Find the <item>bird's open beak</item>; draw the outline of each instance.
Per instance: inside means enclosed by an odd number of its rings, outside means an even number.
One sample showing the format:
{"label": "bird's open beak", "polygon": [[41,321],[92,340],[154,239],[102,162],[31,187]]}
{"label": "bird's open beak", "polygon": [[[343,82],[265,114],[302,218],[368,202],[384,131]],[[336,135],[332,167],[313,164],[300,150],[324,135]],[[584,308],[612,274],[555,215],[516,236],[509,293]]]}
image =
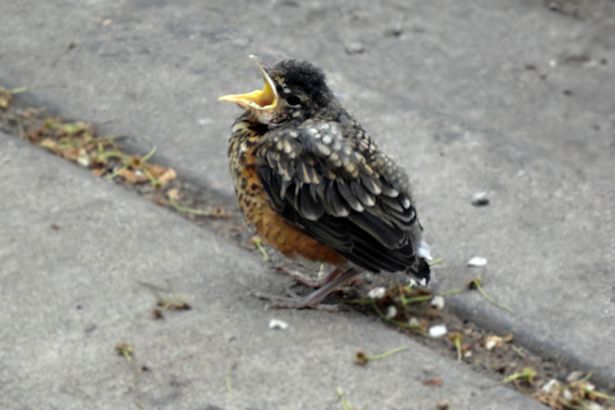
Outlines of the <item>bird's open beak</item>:
{"label": "bird's open beak", "polygon": [[235,103],[244,108],[251,108],[257,110],[273,110],[277,106],[278,100],[278,95],[275,84],[263,66],[254,56],[250,57],[255,59],[264,78],[264,86],[262,90],[257,90],[244,94],[227,95],[219,97],[219,101],[223,101]]}

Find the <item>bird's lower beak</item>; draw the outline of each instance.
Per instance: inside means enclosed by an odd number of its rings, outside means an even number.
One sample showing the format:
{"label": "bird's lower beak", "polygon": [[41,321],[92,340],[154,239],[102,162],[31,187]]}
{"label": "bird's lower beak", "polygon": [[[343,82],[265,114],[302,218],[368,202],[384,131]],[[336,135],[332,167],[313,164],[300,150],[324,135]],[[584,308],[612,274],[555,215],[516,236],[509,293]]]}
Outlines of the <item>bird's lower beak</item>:
{"label": "bird's lower beak", "polygon": [[244,94],[227,95],[219,97],[219,101],[223,101],[235,103],[244,108],[251,108],[257,110],[273,110],[277,105],[278,99],[278,95],[273,81],[263,66],[259,62],[259,66],[264,78],[264,86],[262,90],[257,90]]}

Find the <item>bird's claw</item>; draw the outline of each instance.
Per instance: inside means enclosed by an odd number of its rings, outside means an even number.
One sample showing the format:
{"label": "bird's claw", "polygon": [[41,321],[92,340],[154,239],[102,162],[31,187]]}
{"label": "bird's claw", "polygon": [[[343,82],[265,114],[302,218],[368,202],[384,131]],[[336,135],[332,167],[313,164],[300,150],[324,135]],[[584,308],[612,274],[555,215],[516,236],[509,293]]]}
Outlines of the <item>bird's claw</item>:
{"label": "bird's claw", "polygon": [[339,311],[339,306],[337,305],[324,304],[316,303],[318,304],[311,303],[310,297],[303,297],[295,295],[290,297],[286,297],[268,294],[256,291],[251,293],[252,295],[258,298],[269,302],[268,308],[281,309],[311,309],[327,311]]}

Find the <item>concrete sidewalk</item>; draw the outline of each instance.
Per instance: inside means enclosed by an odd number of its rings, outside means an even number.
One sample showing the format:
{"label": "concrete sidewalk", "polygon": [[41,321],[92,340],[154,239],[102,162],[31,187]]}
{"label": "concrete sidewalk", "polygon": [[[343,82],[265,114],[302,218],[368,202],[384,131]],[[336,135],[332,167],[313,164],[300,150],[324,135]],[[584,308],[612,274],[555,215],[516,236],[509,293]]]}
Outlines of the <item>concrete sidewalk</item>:
{"label": "concrete sidewalk", "polygon": [[[216,96],[260,86],[258,75],[245,56],[253,52],[273,62],[285,55],[311,59],[324,67],[335,90],[371,133],[397,154],[412,176],[428,238],[447,263],[436,271],[436,284],[444,288],[456,287],[480,274],[489,292],[516,312],[513,316],[471,296],[455,303],[458,310],[481,324],[501,332],[513,332],[516,339],[539,352],[591,371],[604,383],[615,383],[615,278],[613,165],[615,124],[615,33],[606,20],[588,21],[547,10],[534,2],[481,0],[467,4],[451,0],[439,2],[407,1],[342,3],[281,1],[261,2],[240,1],[231,9],[222,1],[165,1],[83,2],[64,0],[51,3],[0,0],[3,12],[0,16],[0,81],[16,86],[33,86],[30,100],[46,103],[64,115],[103,124],[106,131],[140,137],[145,152],[154,143],[163,160],[193,180],[231,196],[225,156],[229,126],[237,111],[216,102]],[[472,193],[484,190],[492,197],[492,206],[478,209],[469,205]],[[485,270],[469,270],[464,264],[473,255],[485,256],[490,262]]]}
{"label": "concrete sidewalk", "polygon": [[[433,352],[376,321],[351,313],[330,314],[314,311],[264,311],[262,302],[246,294],[252,289],[280,292],[285,279],[266,270],[252,255],[113,184],[91,177],[78,168],[13,138],[0,134],[0,229],[0,408],[5,409],[267,409],[341,409],[335,390],[340,386],[356,409],[434,409],[437,401],[448,400],[452,409],[524,409],[541,408],[538,404],[473,372],[469,368]],[[165,313],[166,320],[154,320],[152,312],[157,296],[140,281],[165,288],[183,296],[193,306],[191,311]],[[411,349],[361,368],[353,363],[353,357],[359,348],[374,354],[404,345]],[[134,346],[135,360],[131,364],[113,350],[120,341]],[[290,326],[285,330],[268,329],[270,318],[284,319]],[[439,387],[424,386],[423,380],[441,376],[445,382]]]}

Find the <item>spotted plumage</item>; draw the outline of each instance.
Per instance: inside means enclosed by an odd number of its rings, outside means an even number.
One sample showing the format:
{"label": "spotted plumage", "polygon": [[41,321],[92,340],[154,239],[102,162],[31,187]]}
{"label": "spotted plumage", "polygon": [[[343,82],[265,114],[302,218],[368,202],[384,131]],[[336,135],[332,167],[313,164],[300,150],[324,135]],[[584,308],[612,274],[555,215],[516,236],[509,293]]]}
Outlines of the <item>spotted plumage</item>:
{"label": "spotted plumage", "polygon": [[422,231],[410,192],[407,174],[366,134],[363,129],[341,106],[327,86],[322,72],[309,63],[286,60],[269,69],[261,66],[265,82],[265,89],[246,94],[222,97],[226,101],[236,102],[247,111],[233,124],[229,150],[232,176],[240,207],[246,218],[264,239],[287,256],[299,256],[332,264],[338,267],[324,280],[323,288],[304,299],[287,304],[297,307],[313,306],[337,286],[361,271],[407,271],[422,279],[429,280],[429,267],[418,251]]}

